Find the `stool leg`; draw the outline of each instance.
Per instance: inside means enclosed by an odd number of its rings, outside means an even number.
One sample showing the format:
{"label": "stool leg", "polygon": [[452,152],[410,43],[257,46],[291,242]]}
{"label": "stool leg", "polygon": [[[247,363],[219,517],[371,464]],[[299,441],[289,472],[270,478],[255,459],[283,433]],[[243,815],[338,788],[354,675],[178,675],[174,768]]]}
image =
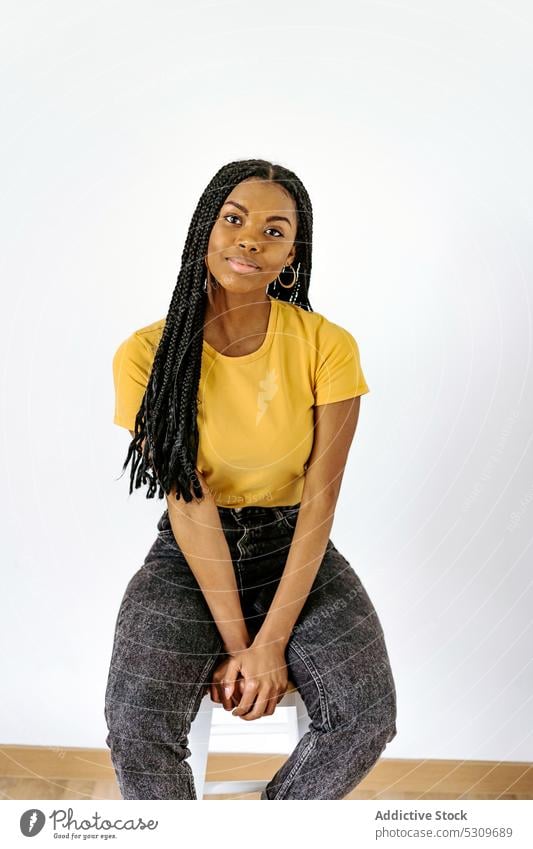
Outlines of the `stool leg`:
{"label": "stool leg", "polygon": [[202,800],[207,769],[208,752],[213,710],[214,705],[209,694],[205,694],[201,702],[198,712],[191,725],[188,737],[188,744],[191,754],[189,760],[193,775],[196,794],[198,800]]}

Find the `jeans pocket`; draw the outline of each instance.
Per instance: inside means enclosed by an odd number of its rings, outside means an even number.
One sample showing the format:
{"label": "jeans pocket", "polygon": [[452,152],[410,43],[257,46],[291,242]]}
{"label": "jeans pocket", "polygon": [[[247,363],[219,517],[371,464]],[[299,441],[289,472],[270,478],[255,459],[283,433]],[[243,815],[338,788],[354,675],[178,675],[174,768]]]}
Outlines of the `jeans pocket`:
{"label": "jeans pocket", "polygon": [[171,528],[159,530],[157,536],[156,540],[164,545],[177,549],[178,545],[173,531]]}
{"label": "jeans pocket", "polygon": [[164,541],[175,542],[174,533],[172,529],[163,529],[158,532],[158,537]]}
{"label": "jeans pocket", "polygon": [[144,561],[144,565],[150,565],[159,560],[165,561],[177,555],[180,550],[177,544],[172,530],[160,530],[146,555]]}
{"label": "jeans pocket", "polygon": [[287,512],[281,509],[278,514],[282,521],[285,527],[292,533],[294,532],[296,525],[298,517],[298,511]]}

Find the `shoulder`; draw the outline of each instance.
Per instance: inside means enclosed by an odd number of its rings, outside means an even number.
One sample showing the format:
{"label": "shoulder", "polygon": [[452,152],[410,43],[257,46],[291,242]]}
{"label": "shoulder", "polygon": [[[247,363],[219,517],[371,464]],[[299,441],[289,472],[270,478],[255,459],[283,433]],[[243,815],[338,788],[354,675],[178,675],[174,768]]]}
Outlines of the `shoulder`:
{"label": "shoulder", "polygon": [[132,332],[131,335],[124,339],[119,348],[126,347],[132,352],[144,350],[156,350],[162,335],[166,320],[164,318],[142,327]]}
{"label": "shoulder", "polygon": [[284,301],[277,300],[280,320],[284,327],[288,327],[292,330],[299,332],[304,335],[315,335],[324,318],[321,314],[313,311],[309,311],[299,305]]}
{"label": "shoulder", "polygon": [[314,311],[309,311],[297,305],[286,302],[280,301],[280,314],[285,325],[289,325],[315,342],[318,352],[338,348],[358,350],[356,341],[351,332],[344,327],[328,319],[324,314]]}
{"label": "shoulder", "polygon": [[321,316],[319,332],[323,347],[327,350],[340,349],[347,354],[358,356],[359,351],[357,341],[351,332],[346,328],[330,320],[323,316]]}
{"label": "shoulder", "polygon": [[130,338],[134,344],[150,348],[155,352],[159,344],[165,324],[166,319],[162,318],[152,323],[134,331]]}
{"label": "shoulder", "polygon": [[115,370],[121,369],[128,365],[136,366],[141,369],[149,368],[154,357],[165,326],[165,319],[160,319],[150,324],[142,327],[134,331],[120,343],[113,356],[113,366]]}

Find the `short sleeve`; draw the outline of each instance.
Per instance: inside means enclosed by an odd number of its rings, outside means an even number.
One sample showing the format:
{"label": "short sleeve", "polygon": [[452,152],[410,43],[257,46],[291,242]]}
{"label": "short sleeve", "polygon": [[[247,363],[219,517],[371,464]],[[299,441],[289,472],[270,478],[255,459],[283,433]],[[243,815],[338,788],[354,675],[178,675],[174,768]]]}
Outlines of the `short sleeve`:
{"label": "short sleeve", "polygon": [[114,423],[130,430],[134,430],[136,416],[142,401],[150,375],[153,362],[153,352],[149,346],[138,333],[134,333],[119,346],[114,355],[112,363],[115,394],[115,402]]}
{"label": "short sleeve", "polygon": [[325,321],[320,329],[319,335],[317,367],[315,377],[315,389],[314,394],[316,406],[339,401],[362,395],[370,391],[361,368],[358,344],[353,336],[345,329],[329,321]]}

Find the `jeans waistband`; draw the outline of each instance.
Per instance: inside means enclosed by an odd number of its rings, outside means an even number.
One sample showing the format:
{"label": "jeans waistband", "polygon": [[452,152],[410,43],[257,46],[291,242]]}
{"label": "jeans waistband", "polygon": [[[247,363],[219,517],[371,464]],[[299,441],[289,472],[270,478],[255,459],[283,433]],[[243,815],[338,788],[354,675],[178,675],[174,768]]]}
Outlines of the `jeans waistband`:
{"label": "jeans waistband", "polygon": [[[300,504],[271,507],[250,505],[234,508],[217,505],[223,529],[239,527],[252,528],[277,522],[281,519],[295,520],[299,512]],[[167,508],[157,523],[158,530],[167,530],[171,528]]]}
{"label": "jeans waistband", "polygon": [[218,506],[218,511],[221,518],[230,517],[237,520],[240,524],[271,522],[283,516],[291,516],[298,513],[300,504],[275,507],[249,505],[234,508],[230,507]]}

